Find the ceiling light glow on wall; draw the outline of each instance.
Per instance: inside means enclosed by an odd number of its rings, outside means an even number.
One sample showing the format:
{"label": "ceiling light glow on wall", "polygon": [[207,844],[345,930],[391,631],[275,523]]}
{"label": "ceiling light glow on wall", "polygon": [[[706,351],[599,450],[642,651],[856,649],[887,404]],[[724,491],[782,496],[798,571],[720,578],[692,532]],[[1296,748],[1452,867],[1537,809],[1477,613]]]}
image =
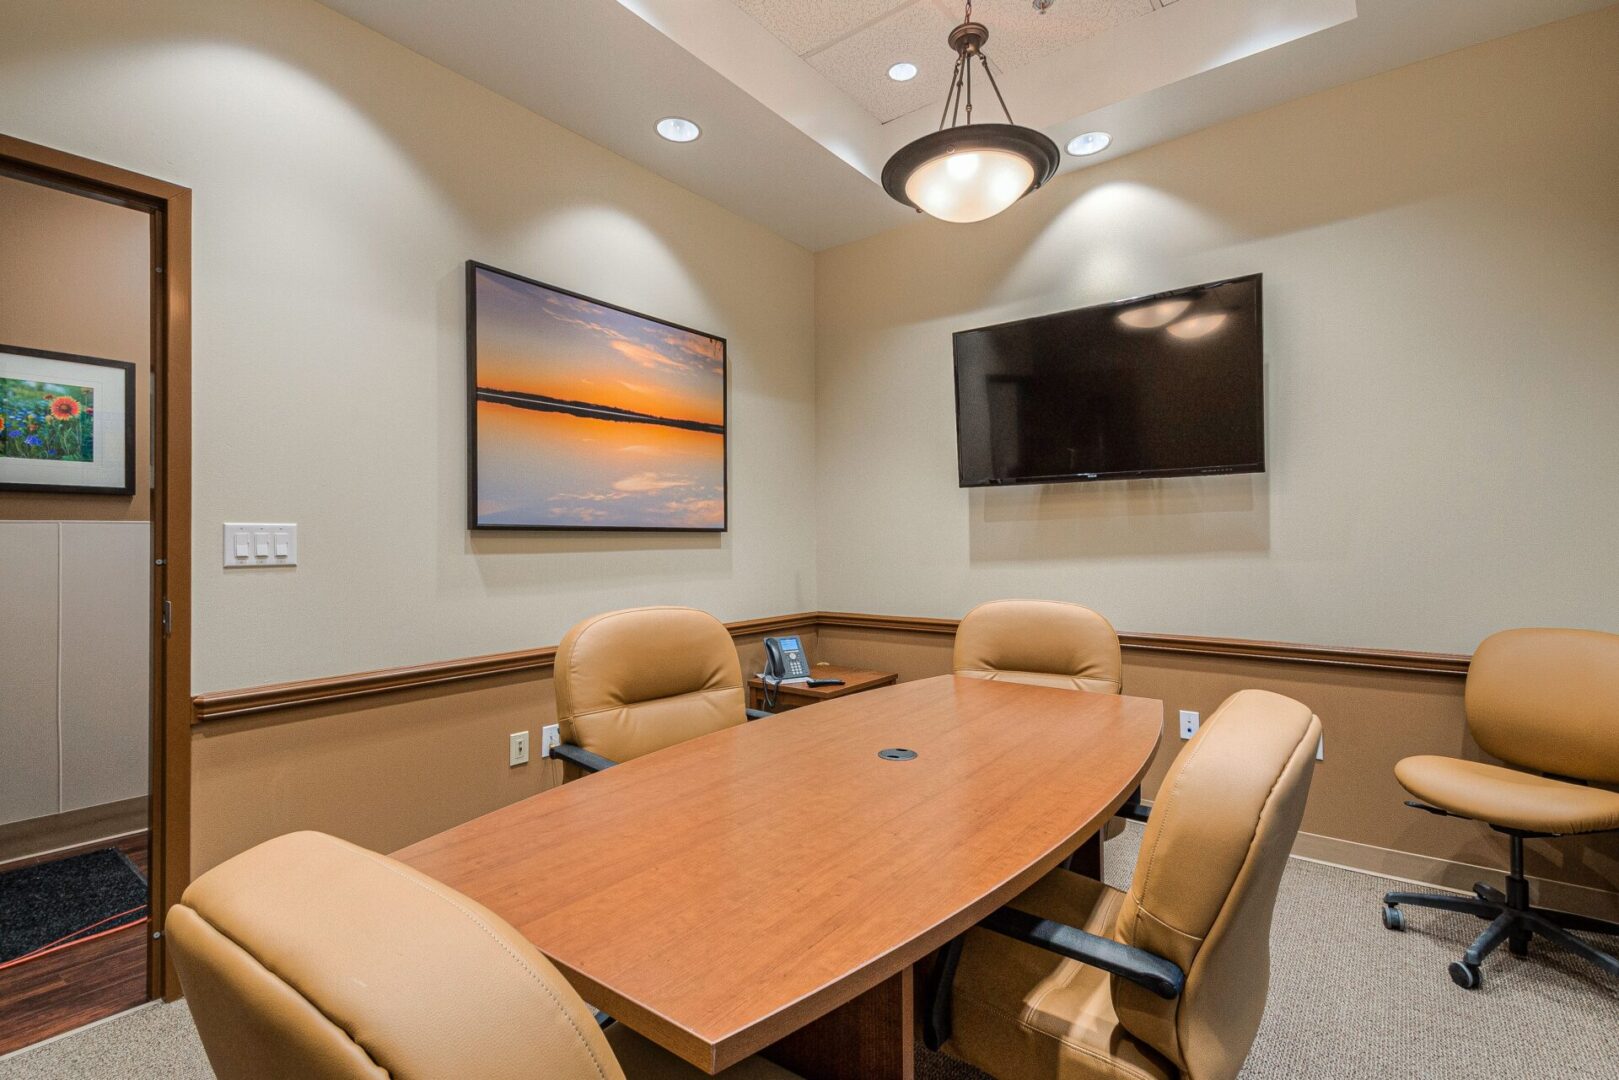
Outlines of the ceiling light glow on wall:
{"label": "ceiling light glow on wall", "polygon": [[660,136],[669,141],[679,143],[688,143],[697,139],[701,133],[699,126],[693,121],[678,117],[665,117],[657,122],[656,131]]}
{"label": "ceiling light glow on wall", "polygon": [[915,78],[918,72],[917,65],[907,62],[899,62],[892,65],[888,70],[887,74],[890,79],[897,82],[907,82]]}
{"label": "ceiling light glow on wall", "polygon": [[[939,129],[905,145],[888,160],[882,174],[883,187],[894,200],[946,221],[962,223],[984,220],[1001,212],[1054,176],[1061,157],[1056,144],[1041,132],[1014,124],[983,51],[989,33],[985,26],[972,20],[972,3],[967,0],[964,21],[953,29],[947,40],[957,57]],[[972,60],[977,60],[1006,117],[1006,124],[973,124]],[[965,105],[965,121],[957,124]]]}
{"label": "ceiling light glow on wall", "polygon": [[1092,131],[1080,135],[1071,140],[1067,145],[1068,153],[1075,156],[1089,156],[1099,153],[1108,148],[1111,142],[1111,137],[1109,133],[1101,131]]}

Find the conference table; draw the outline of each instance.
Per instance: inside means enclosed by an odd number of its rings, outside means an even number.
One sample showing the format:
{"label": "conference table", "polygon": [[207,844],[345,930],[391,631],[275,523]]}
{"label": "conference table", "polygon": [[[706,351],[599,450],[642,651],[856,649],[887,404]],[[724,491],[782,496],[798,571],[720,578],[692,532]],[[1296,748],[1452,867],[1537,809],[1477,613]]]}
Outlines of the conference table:
{"label": "conference table", "polygon": [[910,1079],[915,1035],[915,964],[1027,888],[1097,833],[1138,785],[1160,741],[1163,705],[1155,700],[945,675],[840,698],[702,736],[543,792],[405,848],[394,856],[494,910],[551,959],[591,1004],[708,1074],[760,1053],[807,1078]]}

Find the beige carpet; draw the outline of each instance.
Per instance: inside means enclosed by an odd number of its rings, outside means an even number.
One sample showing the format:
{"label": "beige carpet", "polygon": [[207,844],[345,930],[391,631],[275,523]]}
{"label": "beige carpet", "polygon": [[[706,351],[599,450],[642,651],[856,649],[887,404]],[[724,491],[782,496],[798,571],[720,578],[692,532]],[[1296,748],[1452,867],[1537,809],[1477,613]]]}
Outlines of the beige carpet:
{"label": "beige carpet", "polygon": [[[1293,1080],[1304,1076],[1342,1080],[1543,1080],[1619,1080],[1619,985],[1534,943],[1528,961],[1502,951],[1485,963],[1483,988],[1465,993],[1450,982],[1445,969],[1484,924],[1471,918],[1409,908],[1407,932],[1394,934],[1380,926],[1380,895],[1396,883],[1293,859],[1284,878],[1273,934],[1273,976],[1267,1013],[1241,1080]],[[212,1080],[185,1005],[152,1005],[0,1062],[0,1080]],[[1141,829],[1133,825],[1106,846],[1107,879],[1122,888],[1133,866]],[[918,1080],[981,1080],[981,1074],[949,1059],[921,1052],[918,1058]]]}

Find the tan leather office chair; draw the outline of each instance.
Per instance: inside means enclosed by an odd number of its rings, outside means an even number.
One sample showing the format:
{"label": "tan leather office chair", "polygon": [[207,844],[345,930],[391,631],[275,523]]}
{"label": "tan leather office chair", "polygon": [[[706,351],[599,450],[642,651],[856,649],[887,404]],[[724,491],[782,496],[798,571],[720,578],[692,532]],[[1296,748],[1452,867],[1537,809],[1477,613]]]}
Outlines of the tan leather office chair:
{"label": "tan leather office chair", "polygon": [[[321,833],[283,835],[223,863],[194,882],[168,916],[166,937],[213,1072],[222,1080],[536,1080],[694,1079],[706,1076],[616,1022],[603,1031],[596,1016],[551,963],[498,915],[402,864]],[[720,1075],[730,1080],[791,1080],[793,1074],[756,1058]]]}
{"label": "tan leather office chair", "polygon": [[1612,976],[1619,977],[1619,959],[1569,934],[1569,930],[1619,936],[1619,923],[1531,906],[1524,866],[1524,839],[1619,830],[1619,793],[1590,786],[1591,782],[1619,784],[1619,635],[1572,629],[1512,629],[1494,634],[1477,647],[1464,688],[1468,728],[1481,748],[1511,768],[1427,754],[1403,759],[1395,767],[1396,779],[1417,799],[1406,804],[1435,814],[1481,821],[1510,838],[1510,864],[1505,893],[1479,882],[1472,897],[1392,891],[1385,896],[1384,926],[1404,930],[1403,904],[1477,915],[1491,923],[1449,970],[1453,981],[1467,990],[1480,986],[1482,960],[1504,942],[1521,957],[1535,937],[1592,962]]}
{"label": "tan leather office chair", "polygon": [[1119,694],[1122,683],[1122,662],[1119,640],[1111,624],[1099,614],[1077,604],[1040,600],[997,600],[976,606],[959,623],[954,645],[953,668],[957,675]]}
{"label": "tan leather office chair", "polygon": [[[1102,615],[1080,605],[1058,601],[1010,599],[986,602],[969,611],[959,623],[953,651],[953,672],[960,676],[1114,694],[1122,692],[1122,654],[1116,631]],[[1147,813],[1136,790],[1103,832],[1109,840],[1123,832],[1124,820],[1146,821]]]}
{"label": "tan leather office chair", "polygon": [[649,607],[609,612],[586,619],[569,630],[558,647],[553,671],[561,745],[558,754],[589,773],[765,714],[746,710],[744,686],[736,648],[726,627],[706,612],[684,607]]}
{"label": "tan leather office chair", "polygon": [[1259,1025],[1267,996],[1271,917],[1283,869],[1301,821],[1321,726],[1308,707],[1263,690],[1243,690],[1229,697],[1178,755],[1162,783],[1127,894],[1059,868],[944,951],[936,964],[924,1039],[1003,1080],[1181,1080],[1231,1080],[1240,1070]]}

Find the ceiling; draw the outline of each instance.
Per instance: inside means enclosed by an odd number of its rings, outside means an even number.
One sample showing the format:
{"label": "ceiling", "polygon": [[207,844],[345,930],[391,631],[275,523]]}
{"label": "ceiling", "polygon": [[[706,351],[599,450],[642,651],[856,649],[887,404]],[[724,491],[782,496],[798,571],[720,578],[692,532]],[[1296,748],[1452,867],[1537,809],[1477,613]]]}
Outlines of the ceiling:
{"label": "ceiling", "polygon": [[[914,220],[915,213],[889,200],[877,182],[883,162],[899,146],[935,127],[954,58],[943,39],[960,15],[954,0],[456,0],[323,0],[327,5],[564,126],[813,251],[838,245]],[[1614,0],[1059,0],[1042,16],[1028,0],[975,0],[974,15],[991,29],[987,51],[1016,121],[1042,129],[1061,145],[1084,130],[1109,130],[1114,145],[1094,159],[1064,156],[1063,171],[1080,168],[1316,91],[1519,30],[1610,5]],[[667,114],[688,117],[702,125],[702,138],[680,146],[656,137],[652,124]],[[918,64],[920,75],[909,84],[891,83],[885,72],[898,59]]]}
{"label": "ceiling", "polygon": [[[955,56],[945,42],[952,28],[963,20],[964,4],[955,0],[735,0],[735,5],[880,122],[886,122],[922,108],[938,110],[950,83]],[[973,19],[993,28],[984,54],[1000,75],[1111,29],[1126,20],[1144,16],[1175,0],[1061,0],[1042,12],[1029,0],[976,0]],[[902,60],[914,64],[919,72],[910,82],[896,82],[887,76],[888,67]]]}

